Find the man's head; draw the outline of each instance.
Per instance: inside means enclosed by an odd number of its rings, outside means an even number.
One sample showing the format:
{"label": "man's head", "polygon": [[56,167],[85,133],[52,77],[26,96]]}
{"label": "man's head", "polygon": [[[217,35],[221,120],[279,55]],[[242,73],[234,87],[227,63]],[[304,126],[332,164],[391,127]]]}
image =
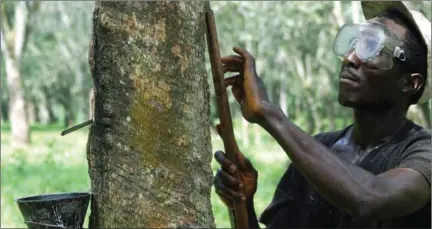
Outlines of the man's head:
{"label": "man's head", "polygon": [[[368,21],[372,23],[372,29],[362,32],[364,39],[363,39],[365,46],[359,44],[357,48],[358,54],[355,49],[349,51],[344,59],[340,76],[341,78],[339,88],[339,101],[342,105],[356,108],[361,107],[369,107],[386,108],[398,106],[403,106],[407,108],[410,104],[417,103],[423,92],[427,81],[427,47],[424,42],[422,35],[414,27],[410,20],[397,11],[389,10],[384,10],[375,14],[374,17],[367,17]],[[383,26],[383,31],[389,30],[386,36],[387,40],[385,47],[389,47],[387,50],[383,49],[377,56],[368,60],[361,60],[362,55],[367,54],[367,49],[364,53],[361,49],[370,48],[370,44],[375,44],[380,36],[374,36],[368,37],[368,33],[375,31],[380,31],[380,26]],[[398,51],[403,50],[403,53],[393,51]],[[376,27],[374,23],[379,23]],[[363,9],[365,12],[365,5]]]}

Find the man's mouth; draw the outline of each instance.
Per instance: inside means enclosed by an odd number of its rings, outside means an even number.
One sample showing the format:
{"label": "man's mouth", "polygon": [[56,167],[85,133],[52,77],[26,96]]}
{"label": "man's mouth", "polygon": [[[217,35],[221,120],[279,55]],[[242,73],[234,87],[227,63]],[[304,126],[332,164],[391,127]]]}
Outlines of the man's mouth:
{"label": "man's mouth", "polygon": [[340,82],[354,83],[358,84],[360,81],[358,77],[354,74],[348,70],[343,70],[340,74]]}

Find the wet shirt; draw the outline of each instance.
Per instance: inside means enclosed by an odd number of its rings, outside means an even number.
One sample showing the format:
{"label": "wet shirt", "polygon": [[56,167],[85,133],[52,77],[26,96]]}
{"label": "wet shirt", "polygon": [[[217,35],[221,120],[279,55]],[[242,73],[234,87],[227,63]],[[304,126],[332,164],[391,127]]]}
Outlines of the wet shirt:
{"label": "wet shirt", "polygon": [[[431,228],[431,204],[430,202],[421,209],[407,216],[371,222],[355,222],[350,215],[341,211],[336,207],[328,202],[308,184],[306,180],[295,167],[295,165],[291,163],[281,179],[274,194],[272,201],[262,214],[259,220],[268,228]],[[411,168],[421,173],[431,185],[431,162],[432,158],[431,143],[431,132],[409,121],[396,136],[393,140],[372,151],[363,159],[359,165],[364,169],[372,173],[377,175],[393,168]],[[315,138],[330,149],[336,141],[348,131],[352,126],[349,126],[343,130],[318,134]]]}

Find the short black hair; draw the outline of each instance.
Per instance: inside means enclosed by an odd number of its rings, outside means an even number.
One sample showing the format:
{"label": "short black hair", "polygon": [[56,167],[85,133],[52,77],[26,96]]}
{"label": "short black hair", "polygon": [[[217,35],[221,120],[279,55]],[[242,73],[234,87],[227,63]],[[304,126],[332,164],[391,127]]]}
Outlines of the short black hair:
{"label": "short black hair", "polygon": [[410,104],[416,104],[420,98],[425,88],[427,80],[428,75],[427,74],[427,47],[423,40],[423,38],[421,34],[409,20],[399,12],[390,10],[379,14],[378,17],[384,17],[392,20],[396,23],[405,27],[407,31],[405,38],[404,46],[409,48],[411,52],[405,63],[401,65],[404,72],[414,73],[418,73],[424,76],[424,83],[418,92],[412,96],[410,100]]}

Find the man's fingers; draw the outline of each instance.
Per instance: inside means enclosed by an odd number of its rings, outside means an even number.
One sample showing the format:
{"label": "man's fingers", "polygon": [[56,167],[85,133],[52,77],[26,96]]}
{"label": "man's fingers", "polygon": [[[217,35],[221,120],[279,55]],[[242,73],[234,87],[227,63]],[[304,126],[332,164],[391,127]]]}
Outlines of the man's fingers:
{"label": "man's fingers", "polygon": [[[230,186],[232,186],[228,180],[230,180],[226,178],[230,175],[222,170],[219,170],[214,178],[214,182],[216,193],[226,198],[236,201],[240,201],[245,199],[244,195],[240,192],[237,192],[237,191],[230,188]],[[226,173],[223,176],[222,173]]]}
{"label": "man's fingers", "polygon": [[239,74],[234,76],[228,77],[224,79],[224,83],[226,87],[231,86],[232,86],[232,92],[237,102],[240,103],[244,100],[245,96],[245,94],[243,88],[243,80],[241,75]]}
{"label": "man's fingers", "polygon": [[214,157],[219,164],[221,165],[224,170],[230,172],[231,174],[235,173],[237,169],[235,165],[228,159],[222,151],[216,151]]}
{"label": "man's fingers", "polygon": [[219,196],[228,200],[232,200],[230,201],[234,200],[229,196],[223,192],[218,188],[215,189],[216,192]]}
{"label": "man's fingers", "polygon": [[223,64],[228,64],[232,63],[233,64],[237,64],[242,65],[243,63],[243,58],[241,56],[235,55],[228,55],[230,56],[221,57],[220,59]]}
{"label": "man's fingers", "polygon": [[255,176],[257,172],[256,170],[253,166],[251,162],[248,158],[245,158],[245,171],[248,172],[253,173]]}
{"label": "man's fingers", "polygon": [[245,94],[242,88],[241,87],[233,86],[231,90],[232,90],[232,94],[233,94],[235,99],[238,103],[242,104],[245,98]]}
{"label": "man's fingers", "polygon": [[233,191],[233,190],[228,188],[221,183],[222,182],[217,182],[215,190],[216,190],[217,194],[238,202],[239,201],[243,201],[245,200],[245,196],[242,193]]}
{"label": "man's fingers", "polygon": [[229,174],[223,170],[220,170],[219,169],[218,174],[220,178],[222,183],[227,187],[235,191],[239,191],[240,188],[242,188],[242,185],[240,181],[239,181],[234,177]]}
{"label": "man's fingers", "polygon": [[233,49],[233,51],[241,55],[241,57],[245,60],[245,64],[253,66],[255,63],[254,64],[254,59],[250,53],[246,50],[238,46],[234,46]]}
{"label": "man's fingers", "polygon": [[232,72],[242,72],[242,66],[228,65],[223,65],[222,68],[223,73]]}
{"label": "man's fingers", "polygon": [[235,75],[230,77],[225,78],[224,81],[225,87],[237,85],[235,86],[241,86],[242,82],[242,78],[240,74]]}
{"label": "man's fingers", "polygon": [[237,161],[239,168],[245,172],[245,174],[247,174],[251,176],[255,176],[257,173],[257,172],[253,166],[251,162],[248,158],[244,157],[244,156],[241,152],[237,154]]}
{"label": "man's fingers", "polygon": [[244,174],[245,176],[257,178],[258,174],[257,170],[254,168],[250,160],[249,159],[244,157],[242,160],[242,164],[241,166],[239,162],[239,164],[244,172]]}
{"label": "man's fingers", "polygon": [[245,168],[246,170],[246,164],[245,160],[246,160],[243,154],[242,153],[238,153],[237,156],[237,160],[238,166],[244,170]]}
{"label": "man's fingers", "polygon": [[234,52],[238,53],[241,57],[242,58],[246,61],[247,59],[252,57],[252,55],[245,49],[238,46],[234,46],[233,49]]}

